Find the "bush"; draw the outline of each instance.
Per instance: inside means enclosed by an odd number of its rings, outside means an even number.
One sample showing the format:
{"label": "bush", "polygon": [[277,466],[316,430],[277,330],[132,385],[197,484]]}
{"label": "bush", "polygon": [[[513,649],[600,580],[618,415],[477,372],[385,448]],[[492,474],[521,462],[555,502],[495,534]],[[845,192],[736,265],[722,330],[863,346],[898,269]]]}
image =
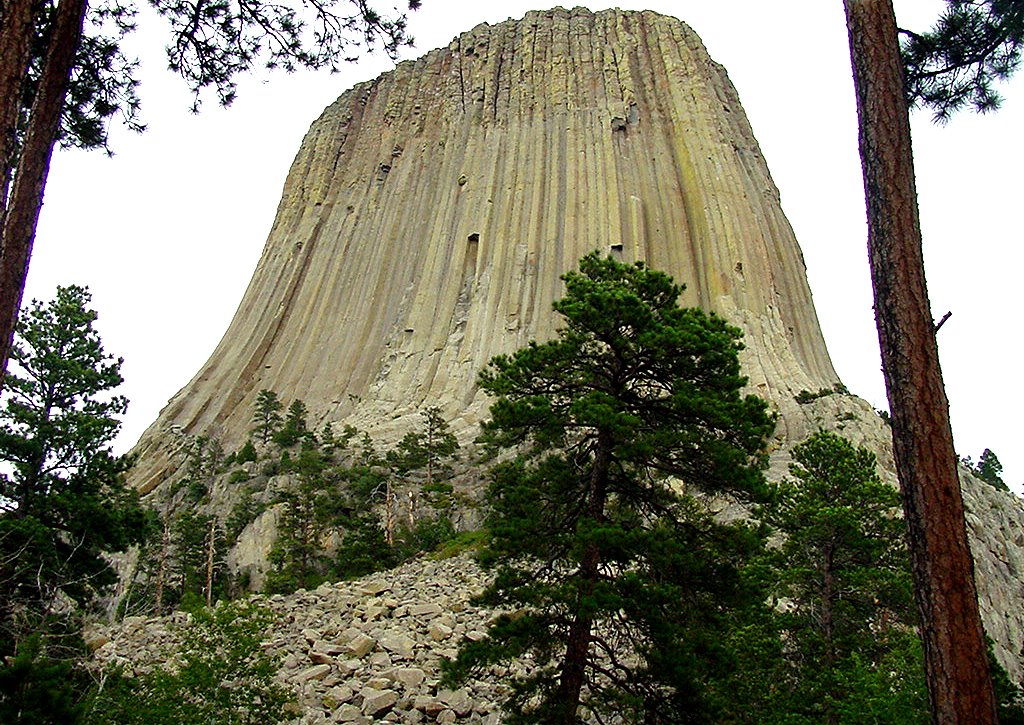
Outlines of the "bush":
{"label": "bush", "polygon": [[[274,620],[273,612],[246,601],[220,604],[213,609],[196,609],[191,625],[183,631],[180,645],[176,650],[168,651],[162,659],[165,664],[148,673],[133,677],[120,670],[107,671],[104,687],[96,696],[86,720],[89,725],[169,725],[211,723],[222,725],[261,725],[285,720],[285,706],[291,699],[290,693],[273,681],[277,666],[259,647],[265,630]],[[177,663],[174,668],[165,663]]]}

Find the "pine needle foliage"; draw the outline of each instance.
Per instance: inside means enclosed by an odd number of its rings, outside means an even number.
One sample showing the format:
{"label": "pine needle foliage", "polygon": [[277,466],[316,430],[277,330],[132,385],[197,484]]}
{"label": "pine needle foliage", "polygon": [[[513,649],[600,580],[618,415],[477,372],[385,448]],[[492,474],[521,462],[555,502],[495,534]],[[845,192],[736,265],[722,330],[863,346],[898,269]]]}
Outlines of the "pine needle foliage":
{"label": "pine needle foliage", "polygon": [[763,722],[856,723],[870,712],[886,723],[922,723],[928,720],[922,655],[914,628],[917,622],[903,520],[899,516],[899,491],[879,478],[875,454],[835,434],[822,430],[794,448],[790,477],[776,485],[769,502],[759,513],[784,539],[763,560],[767,586],[778,608],[785,653],[773,683],[775,698]]}
{"label": "pine needle foliage", "polygon": [[482,440],[489,449],[507,456],[492,468],[489,494],[491,539],[481,559],[496,575],[480,602],[505,611],[481,642],[465,644],[445,672],[450,683],[515,659],[522,666],[505,709],[515,723],[575,723],[612,714],[629,722],[674,723],[710,721],[711,713],[703,695],[705,682],[734,666],[715,636],[728,610],[751,597],[737,571],[761,543],[755,531],[742,524],[726,525],[712,519],[690,494],[717,493],[748,497],[762,490],[763,447],[775,424],[763,400],[741,394],[745,381],[739,367],[740,332],[715,315],[677,306],[682,288],[668,276],[638,263],[628,266],[594,252],[581,259],[579,270],[563,275],[567,294],[553,306],[566,322],[556,339],[492,359],[480,376],[480,386],[494,398]]}
{"label": "pine needle foliage", "polygon": [[1007,80],[1019,67],[1024,46],[1024,4],[1018,0],[947,0],[946,8],[931,30],[921,34],[902,29],[901,51],[905,68],[905,91],[911,106],[920,105],[932,109],[937,122],[944,123],[958,110],[966,106],[983,113],[999,109],[1002,99],[994,84]]}

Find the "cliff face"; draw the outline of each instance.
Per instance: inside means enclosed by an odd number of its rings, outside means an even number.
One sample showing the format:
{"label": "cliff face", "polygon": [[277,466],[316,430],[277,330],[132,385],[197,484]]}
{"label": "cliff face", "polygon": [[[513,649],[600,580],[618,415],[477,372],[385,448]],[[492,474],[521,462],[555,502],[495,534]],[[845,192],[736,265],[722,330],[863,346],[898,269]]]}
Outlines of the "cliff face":
{"label": "cliff face", "polygon": [[251,283],[223,340],[193,380],[176,395],[144,437],[135,482],[145,491],[157,484],[167,464],[160,443],[169,428],[220,436],[228,447],[239,445],[249,431],[254,395],[263,388],[307,402],[313,422],[346,420],[367,428],[397,427],[422,404],[439,404],[456,428],[472,426],[485,408],[474,379],[489,357],[550,336],[558,324],[550,305],[562,292],[559,276],[595,247],[664,270],[688,286],[683,302],[719,311],[747,331],[747,371],[757,392],[776,401],[791,401],[793,392],[831,386],[837,381],[819,330],[798,245],[779,205],[779,197],[727,74],[707,56],[698,37],[680,21],[652,13],[577,10],[533,12],[521,20],[476,27],[448,45],[344,93],[311,127],[289,173],[273,228]]}
{"label": "cliff face", "polygon": [[[837,430],[878,452],[886,476],[893,478],[888,429],[863,400],[839,393],[798,404],[797,392],[831,389],[838,383],[819,330],[799,248],[779,205],[779,197],[731,83],[691,30],[678,20],[651,13],[554,9],[493,26],[480,25],[441,48],[345,93],[312,125],[291,168],[265,250],[232,323],[207,363],[171,401],[140,441],[133,482],[143,493],[155,489],[180,462],[174,432],[218,436],[227,450],[237,449],[248,435],[257,391],[270,388],[284,401],[302,398],[317,429],[326,421],[353,423],[386,443],[418,420],[417,409],[437,404],[454,429],[470,435],[486,407],[475,377],[490,357],[551,336],[559,323],[550,306],[563,293],[559,276],[595,247],[628,261],[643,260],[688,285],[682,302],[716,311],[745,331],[744,366],[752,387],[781,414],[770,475],[784,476],[790,445],[820,427]],[[1019,676],[1016,656],[1024,642],[1024,593],[1017,577],[1024,564],[1024,513],[1019,500],[973,482],[966,495],[987,628],[999,641],[999,657]]]}

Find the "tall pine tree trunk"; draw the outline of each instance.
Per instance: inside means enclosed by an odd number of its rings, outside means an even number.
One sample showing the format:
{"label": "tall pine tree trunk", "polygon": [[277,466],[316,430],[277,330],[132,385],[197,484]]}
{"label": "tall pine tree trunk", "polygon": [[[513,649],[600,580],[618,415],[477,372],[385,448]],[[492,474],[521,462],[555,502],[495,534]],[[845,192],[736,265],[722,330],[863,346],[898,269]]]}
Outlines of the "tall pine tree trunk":
{"label": "tall pine tree trunk", "polygon": [[[585,683],[592,636],[593,618],[588,609],[588,599],[592,596],[600,575],[601,553],[596,543],[591,542],[587,546],[580,561],[578,577],[580,582],[575,615],[568,634],[566,652],[560,672],[557,707],[561,708],[553,721],[570,725],[576,723],[582,688]],[[612,447],[611,435],[602,429],[599,433],[590,479],[587,503],[586,518],[595,523],[604,519],[608,493],[607,489]]]}
{"label": "tall pine tree trunk", "polygon": [[169,506],[164,513],[161,535],[160,548],[158,559],[158,566],[155,585],[155,614],[160,617],[163,613],[163,601],[167,575],[171,541],[171,519]]}
{"label": "tall pine tree trunk", "polygon": [[977,599],[946,398],[925,281],[907,105],[904,100],[901,63],[892,0],[845,0],[860,125],[860,145],[868,215],[870,263],[883,368],[891,412],[895,461],[900,482],[917,602],[919,608],[933,723],[943,724],[996,723],[996,714]]}
{"label": "tall pine tree trunk", "polygon": [[17,316],[21,301],[53,148],[58,134],[64,101],[81,36],[88,5],[88,0],[60,0],[56,10],[50,39],[41,77],[30,113],[28,126],[15,170],[13,183],[0,228],[0,381],[5,372]]}
{"label": "tall pine tree trunk", "polygon": [[207,607],[212,607],[212,590],[215,566],[216,542],[216,527],[217,521],[216,516],[211,515],[207,539],[205,593],[205,602]]}
{"label": "tall pine tree trunk", "polygon": [[[31,43],[34,33],[35,20],[39,10],[39,0],[5,0],[0,27],[0,210],[6,209],[10,186],[18,150],[17,126],[22,105],[22,97],[31,56]],[[0,213],[0,226],[2,226],[2,213]]]}

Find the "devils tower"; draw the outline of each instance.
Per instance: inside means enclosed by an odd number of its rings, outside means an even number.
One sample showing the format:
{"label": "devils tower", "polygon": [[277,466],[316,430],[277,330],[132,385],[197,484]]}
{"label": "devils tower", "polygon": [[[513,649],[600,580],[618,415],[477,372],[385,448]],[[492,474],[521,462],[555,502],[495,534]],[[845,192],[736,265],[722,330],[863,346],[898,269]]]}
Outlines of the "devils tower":
{"label": "devils tower", "polygon": [[[789,447],[819,427],[834,428],[875,449],[891,476],[888,430],[867,404],[851,395],[800,395],[842,389],[821,336],[798,243],[781,209],[778,193],[726,71],[710,59],[697,35],[681,21],[649,12],[555,8],[496,25],[483,24],[419,58],[347,91],[312,124],[291,167],[263,254],[231,324],[209,359],[142,436],[132,482],[145,493],[156,489],[181,462],[175,447],[175,433],[217,436],[227,450],[237,449],[250,433],[254,400],[263,389],[307,403],[311,425],[349,422],[386,440],[402,435],[425,406],[438,405],[455,430],[469,437],[487,408],[475,378],[490,357],[551,336],[558,324],[550,304],[562,294],[560,276],[592,249],[662,269],[687,286],[682,302],[717,312],[744,331],[743,365],[751,387],[780,414],[772,456],[773,476],[785,471]],[[1006,665],[1024,642],[1024,617],[1015,570],[1024,565],[1021,505],[981,486],[965,490],[987,626]]]}
{"label": "devils tower", "polygon": [[559,276],[593,248],[663,269],[688,286],[683,302],[720,312],[746,332],[746,370],[756,391],[785,407],[797,391],[830,387],[837,382],[815,315],[800,252],[740,102],[723,68],[711,61],[696,34],[680,21],[650,12],[590,11],[579,8],[528,13],[522,20],[476,27],[443,47],[345,93],[321,115],[307,134],[288,175],[274,224],[254,276],[223,339],[201,370],[171,401],[144,436],[135,481],[145,491],[158,484],[166,462],[159,452],[162,436],[173,427],[194,434],[215,432],[229,447],[241,444],[249,429],[254,395],[263,388],[307,402],[313,422],[346,421],[372,428],[393,426],[425,404],[439,404],[457,427],[475,424],[486,403],[476,391],[476,374],[491,356],[551,335],[557,324],[550,303],[561,295]]}

